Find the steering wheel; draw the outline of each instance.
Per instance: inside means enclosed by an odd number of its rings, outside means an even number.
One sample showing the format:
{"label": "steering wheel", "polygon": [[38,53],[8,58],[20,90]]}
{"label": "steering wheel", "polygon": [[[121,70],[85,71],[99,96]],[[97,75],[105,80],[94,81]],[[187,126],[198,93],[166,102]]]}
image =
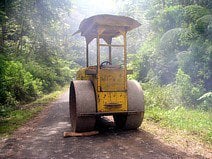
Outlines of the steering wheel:
{"label": "steering wheel", "polygon": [[100,64],[100,68],[101,68],[107,65],[112,65],[112,63],[108,61],[104,61]]}

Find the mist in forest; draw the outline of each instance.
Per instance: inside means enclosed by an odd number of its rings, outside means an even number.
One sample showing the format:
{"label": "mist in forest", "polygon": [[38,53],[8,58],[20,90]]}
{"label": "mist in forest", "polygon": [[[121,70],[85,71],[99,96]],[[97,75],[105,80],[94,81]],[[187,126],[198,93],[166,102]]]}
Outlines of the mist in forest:
{"label": "mist in forest", "polygon": [[[211,57],[212,51],[212,30],[211,7],[212,5],[210,0],[187,1],[181,0],[165,0],[161,1],[157,0],[125,0],[127,1],[117,0],[100,1],[94,0],[61,0],[4,0],[0,2],[0,64],[1,62],[0,73],[1,80],[0,87],[0,102],[3,109],[9,105],[12,109],[22,103],[33,101],[45,94],[56,90],[57,88],[66,84],[74,77],[77,69],[85,66],[85,38],[79,35],[72,36],[73,33],[78,30],[81,20],[97,14],[110,14],[128,16],[133,18],[140,22],[141,26],[127,34],[128,60],[128,68],[134,70],[134,74],[128,77],[130,79],[135,79],[144,84],[150,86],[145,89],[151,89],[158,87],[170,97],[165,103],[155,103],[161,105],[166,105],[171,108],[181,105],[186,107],[207,110],[211,110],[212,86],[212,75],[211,77],[212,63]],[[90,45],[90,63],[95,66],[96,48],[96,44],[94,39]],[[149,104],[154,106],[154,102],[149,100]]]}

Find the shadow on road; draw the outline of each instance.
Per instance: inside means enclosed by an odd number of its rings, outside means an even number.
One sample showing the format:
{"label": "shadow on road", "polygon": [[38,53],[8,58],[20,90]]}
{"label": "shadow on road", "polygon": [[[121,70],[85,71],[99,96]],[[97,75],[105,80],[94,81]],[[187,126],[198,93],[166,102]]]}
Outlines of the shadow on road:
{"label": "shadow on road", "polygon": [[[127,147],[129,147],[131,152],[130,153],[132,158],[138,158],[139,150],[142,155],[139,157],[146,158],[199,158],[204,158],[203,156],[199,155],[192,156],[167,145],[161,142],[157,139],[156,139],[154,135],[141,129],[135,130],[123,130],[116,128],[114,122],[110,119],[113,117],[102,117],[97,121],[97,125],[96,129],[99,130],[100,133],[96,138],[101,140],[109,137],[113,141],[117,140],[116,141],[117,144],[118,142],[120,146],[127,145]],[[123,151],[127,151],[126,149]]]}
{"label": "shadow on road", "polygon": [[96,129],[100,132],[98,135],[87,137],[77,137],[63,138],[63,131],[70,131],[70,122],[68,102],[68,93],[60,99],[53,103],[33,120],[27,123],[21,128],[9,139],[5,141],[0,151],[0,158],[22,158],[45,159],[49,158],[54,159],[60,158],[75,159],[80,159],[84,158],[89,159],[98,159],[102,158],[115,159],[151,159],[160,158],[164,159],[177,158],[175,159],[184,158],[205,158],[201,156],[192,156],[189,154],[180,151],[163,143],[156,139],[154,135],[141,129],[137,130],[125,131],[116,128],[113,122],[105,118],[98,119]]}

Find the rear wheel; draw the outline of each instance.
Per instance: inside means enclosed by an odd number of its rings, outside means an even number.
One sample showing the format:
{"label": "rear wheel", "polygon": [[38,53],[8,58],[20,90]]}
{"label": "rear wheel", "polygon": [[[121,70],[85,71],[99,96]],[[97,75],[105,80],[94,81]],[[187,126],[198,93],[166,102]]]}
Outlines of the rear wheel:
{"label": "rear wheel", "polygon": [[137,81],[133,80],[129,80],[127,83],[128,93],[128,111],[132,111],[134,113],[122,114],[117,114],[113,115],[115,123],[118,128],[129,129],[137,129],[141,124],[143,120],[144,114],[144,98],[142,89],[140,85]]}
{"label": "rear wheel", "polygon": [[96,105],[95,94],[93,86],[91,82],[89,81],[84,80],[80,81],[81,80],[75,80],[77,81],[72,81],[70,87],[69,106],[70,110],[71,126],[72,131],[75,132],[83,132],[90,131],[94,130],[95,122],[96,122],[95,115],[94,115],[96,111]]}

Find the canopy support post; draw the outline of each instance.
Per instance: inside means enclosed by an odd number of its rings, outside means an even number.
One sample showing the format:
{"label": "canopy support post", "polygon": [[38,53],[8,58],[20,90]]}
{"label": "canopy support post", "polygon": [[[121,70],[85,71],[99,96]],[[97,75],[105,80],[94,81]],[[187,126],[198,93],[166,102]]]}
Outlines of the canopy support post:
{"label": "canopy support post", "polygon": [[89,49],[87,41],[86,43],[86,67],[90,66],[89,65],[89,56],[88,58],[89,54],[88,56]]}
{"label": "canopy support post", "polygon": [[111,45],[112,41],[112,37],[108,40],[109,48],[109,61],[112,65],[112,49]]}
{"label": "canopy support post", "polygon": [[124,72],[125,86],[125,90],[127,90],[127,71],[126,73],[127,67],[127,41],[126,36],[126,32],[127,31],[123,32],[124,44]]}

